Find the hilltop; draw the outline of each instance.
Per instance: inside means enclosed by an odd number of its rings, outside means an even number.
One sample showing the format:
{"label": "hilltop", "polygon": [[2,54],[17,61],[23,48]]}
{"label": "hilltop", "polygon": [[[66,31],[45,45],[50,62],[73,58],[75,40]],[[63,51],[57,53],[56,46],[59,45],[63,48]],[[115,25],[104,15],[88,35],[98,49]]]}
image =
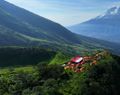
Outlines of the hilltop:
{"label": "hilltop", "polygon": [[38,95],[36,94],[49,95],[93,95],[93,94],[96,95],[119,95],[120,91],[119,85],[120,87],[119,77],[120,67],[119,60],[120,62],[120,57],[112,55],[108,53],[108,54],[101,59],[96,65],[92,65],[86,64],[86,68],[83,72],[77,73],[70,71],[65,71],[63,67],[61,65],[57,64],[58,65],[52,64],[53,65],[41,63],[36,66],[34,66],[10,68],[1,69],[0,74],[0,94],[3,95],[15,95],[13,94],[18,95],[16,94],[23,95],[28,95],[33,94]]}

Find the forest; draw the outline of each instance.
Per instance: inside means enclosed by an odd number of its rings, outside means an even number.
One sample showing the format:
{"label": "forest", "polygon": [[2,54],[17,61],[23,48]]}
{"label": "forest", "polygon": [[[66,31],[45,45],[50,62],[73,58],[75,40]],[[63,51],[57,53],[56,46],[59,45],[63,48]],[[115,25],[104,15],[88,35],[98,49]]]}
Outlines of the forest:
{"label": "forest", "polygon": [[[70,70],[64,70],[64,69],[58,61],[58,64],[54,64],[55,61],[57,61],[57,59],[53,59],[52,64],[50,64],[50,60],[51,58],[47,61],[39,61],[39,63],[33,65],[19,66],[15,66],[1,67],[0,72],[0,95],[119,95],[120,91],[120,81],[119,83],[120,75],[120,66],[119,61],[120,63],[120,57],[113,55],[108,53],[108,54],[101,59],[96,65],[91,66],[90,64],[86,64],[85,67],[86,68],[83,72],[77,73]],[[66,62],[69,58],[70,57],[66,57]],[[25,53],[26,52],[25,48],[23,52]],[[50,53],[49,51],[47,55],[49,56],[49,53],[51,54],[51,52]],[[55,56],[54,56],[55,58],[59,58]],[[53,56],[55,53],[52,53]],[[65,62],[65,58],[64,61],[62,62]],[[46,58],[50,58],[48,57],[46,57]]]}

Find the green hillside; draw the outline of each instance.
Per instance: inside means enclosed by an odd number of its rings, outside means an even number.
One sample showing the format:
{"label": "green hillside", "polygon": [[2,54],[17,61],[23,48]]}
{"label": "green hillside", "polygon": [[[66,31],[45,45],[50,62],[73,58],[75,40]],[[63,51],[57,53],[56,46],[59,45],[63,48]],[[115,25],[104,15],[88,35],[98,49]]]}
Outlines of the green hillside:
{"label": "green hillside", "polygon": [[[113,43],[105,41],[87,37],[75,34],[71,32],[59,24],[37,15],[26,10],[18,7],[12,4],[7,2],[4,0],[0,0],[0,95],[120,95],[120,57],[116,55],[120,55],[120,44]],[[91,65],[91,61],[86,62],[86,64],[82,65],[85,69],[81,72],[77,73],[70,70],[65,70],[62,65],[67,62],[73,57],[78,55],[83,56],[91,56],[95,55],[100,52],[105,52],[107,53],[103,56],[100,56],[100,59],[97,60],[97,64]],[[106,52],[110,51],[111,53]]]}
{"label": "green hillside", "polygon": [[34,65],[38,64],[40,62],[48,63],[53,59],[56,54],[57,53],[53,51],[48,49],[36,48],[38,47],[34,48],[30,47],[29,48],[19,47],[3,47],[5,48],[0,48],[0,67],[7,67],[11,66],[9,67],[16,66],[21,66]]}
{"label": "green hillside", "polygon": [[[7,47],[3,46],[5,47],[0,47],[0,67],[12,67],[21,66],[36,65],[39,63],[41,64],[42,63],[49,64],[47,63],[52,64],[62,64],[68,61],[69,61],[69,59],[79,53],[77,52],[73,52],[73,50],[74,48],[67,51],[67,48],[62,47],[64,48],[61,49],[65,48],[64,49],[64,50],[59,51],[55,49],[56,50],[47,48],[44,49],[43,47],[21,47],[13,46],[15,47],[11,46]],[[81,53],[82,55],[86,53]]]}
{"label": "green hillside", "polygon": [[[55,43],[55,42],[64,43],[79,43],[79,39],[77,37],[76,39],[76,34],[72,33],[62,26],[56,23],[44,18],[32,13],[28,11],[11,4],[3,0],[1,1],[0,2],[0,16],[1,20],[0,22],[1,28],[5,28],[10,30],[7,31],[11,32],[11,35],[15,37],[19,37],[17,36],[24,38],[23,40],[27,41],[37,41],[39,44],[39,41],[51,41]],[[23,39],[19,39],[20,43],[22,40]],[[2,32],[4,31],[0,31],[0,33]]]}
{"label": "green hillside", "polygon": [[94,66],[88,65],[86,66],[86,70],[83,71],[85,72],[77,73],[69,71],[65,71],[61,65],[56,65],[38,64],[37,66],[29,67],[31,66],[25,67],[8,68],[2,69],[0,71],[0,95],[102,95],[119,95],[120,91],[120,81],[119,83],[120,77],[120,67],[119,60],[120,62],[120,57],[107,54],[109,55],[104,56],[97,64],[98,65],[92,65]]}
{"label": "green hillside", "polygon": [[51,65],[52,64],[62,64],[67,62],[71,59],[72,55],[67,54],[60,52],[59,51],[51,61],[49,64]]}
{"label": "green hillside", "polygon": [[90,55],[96,52],[97,51],[102,51],[102,49],[86,49],[86,51],[84,51],[84,47],[80,47],[82,48],[68,46],[62,47],[58,47],[58,49],[56,49],[52,48],[52,49],[48,47],[49,48],[37,47],[28,47],[10,46],[9,47],[7,46],[2,47],[4,46],[0,47],[0,67],[19,66],[35,65],[39,63],[54,64],[62,64],[68,61],[70,61],[68,60],[72,58],[71,57],[78,55],[84,56],[85,55]]}
{"label": "green hillside", "polygon": [[[0,46],[22,46],[26,47],[31,46],[39,46],[45,48],[50,48],[56,50],[61,50],[65,52],[72,52],[81,53],[85,51],[91,51],[95,49],[105,48],[106,49],[111,49],[109,50],[118,54],[120,51],[120,45],[118,44],[102,41],[95,39],[90,38],[75,34],[71,32],[64,27],[59,24],[42,17],[28,11],[22,8],[16,6],[12,4],[5,1],[6,0],[1,0],[0,3]],[[118,50],[116,53],[116,49]]]}

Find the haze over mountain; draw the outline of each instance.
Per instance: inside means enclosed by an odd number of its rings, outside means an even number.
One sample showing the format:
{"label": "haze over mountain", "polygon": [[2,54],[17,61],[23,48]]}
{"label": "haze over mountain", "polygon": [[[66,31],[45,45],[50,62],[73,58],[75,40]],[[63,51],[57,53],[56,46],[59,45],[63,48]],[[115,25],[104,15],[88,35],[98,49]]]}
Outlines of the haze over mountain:
{"label": "haze over mountain", "polygon": [[[33,13],[2,0],[0,0],[0,95],[120,95],[120,56],[120,44],[109,42],[110,41],[99,40],[95,38],[86,37],[69,31],[69,30],[59,24],[37,15]],[[105,14],[101,16],[96,18],[97,20],[103,18],[107,19]],[[109,12],[108,12],[108,16],[114,13]],[[52,1],[52,0],[48,0],[44,0],[44,1]],[[78,1],[85,1],[83,0],[75,0]],[[99,0],[92,0],[97,2]],[[69,0],[63,0],[66,1],[71,1]],[[43,0],[38,0],[39,2]],[[94,24],[97,25],[97,22]],[[15,1],[21,1],[17,0]],[[30,1],[32,0],[27,0]],[[53,0],[56,1],[58,0]],[[87,1],[89,0],[84,0]]]}
{"label": "haze over mountain", "polygon": [[5,44],[18,44],[35,41],[40,42],[48,42],[71,43],[77,43],[79,42],[75,34],[67,30],[67,29],[60,25],[56,23],[44,18],[34,14],[30,12],[13,5],[3,0],[1,0],[0,3],[0,37],[0,43]]}
{"label": "haze over mountain", "polygon": [[109,9],[103,14],[97,17],[85,22],[75,25],[74,25],[70,27],[68,27],[68,29],[75,33],[81,34],[87,36],[96,38],[109,41],[117,43],[120,43],[120,7],[118,6],[114,6],[116,7],[113,7]]}
{"label": "haze over mountain", "polygon": [[106,48],[112,50],[110,51],[114,51],[120,47],[120,45],[107,42],[98,40],[96,39],[85,37],[71,32],[59,24],[42,17],[32,13],[24,9],[18,7],[14,5],[3,0],[0,0],[0,45],[3,46],[37,46],[52,47],[53,49],[58,48],[65,51],[69,51],[74,49],[74,52],[78,52],[80,49],[82,53],[84,51],[82,50],[91,49],[98,48],[98,47],[102,48]]}

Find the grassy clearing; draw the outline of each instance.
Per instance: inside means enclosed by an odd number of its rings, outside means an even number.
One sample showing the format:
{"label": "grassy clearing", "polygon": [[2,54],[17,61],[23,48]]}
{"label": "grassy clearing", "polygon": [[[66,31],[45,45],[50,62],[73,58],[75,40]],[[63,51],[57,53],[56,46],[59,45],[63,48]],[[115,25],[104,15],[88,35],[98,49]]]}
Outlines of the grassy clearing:
{"label": "grassy clearing", "polygon": [[32,66],[26,66],[24,67],[12,67],[0,68],[0,74],[8,74],[12,72],[12,71],[17,72],[22,72],[31,73],[35,71],[35,68]]}

